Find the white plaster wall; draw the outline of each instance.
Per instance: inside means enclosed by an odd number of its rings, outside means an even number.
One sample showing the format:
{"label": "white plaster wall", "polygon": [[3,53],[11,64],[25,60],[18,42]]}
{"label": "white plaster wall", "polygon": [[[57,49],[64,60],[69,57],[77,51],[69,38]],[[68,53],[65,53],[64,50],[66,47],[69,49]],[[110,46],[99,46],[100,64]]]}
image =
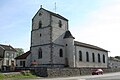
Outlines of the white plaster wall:
{"label": "white plaster wall", "polygon": [[[32,22],[32,30],[38,29],[39,27],[39,21],[42,21],[42,27],[45,27],[49,25],[50,23],[50,14],[42,9],[40,9],[36,14],[33,19]],[[43,14],[39,16],[39,13]]]}
{"label": "white plaster wall", "polygon": [[[56,45],[54,45],[53,48],[53,63],[56,64],[65,64],[65,51],[64,47]],[[59,50],[62,49],[63,51],[63,57],[60,57],[59,54]]]}
{"label": "white plaster wall", "polygon": [[[32,32],[32,46],[39,45],[47,44],[50,43],[50,27],[46,28],[33,31]],[[41,37],[40,35],[41,33]]]}
{"label": "white plaster wall", "polygon": [[[75,65],[75,56],[74,52],[75,54],[74,45],[74,39],[72,38],[66,38],[64,39],[65,43],[65,47],[66,51],[65,49],[66,55],[67,60],[68,58],[68,63],[69,67],[74,67]],[[66,45],[67,43],[67,47]]]}
{"label": "white plaster wall", "polygon": [[[76,67],[105,67],[106,69],[107,65],[108,61],[107,62],[108,57],[108,53],[106,52],[93,49],[83,47],[77,46],[76,47]],[[79,61],[79,51],[82,51],[82,61]],[[89,54],[89,62],[86,62],[86,52],[90,53]],[[92,61],[92,53],[96,54],[95,55],[95,62]],[[99,64],[98,59],[98,52],[100,55],[101,61]],[[105,56],[105,63],[103,63],[103,53]]]}
{"label": "white plaster wall", "polygon": [[[32,57],[32,61],[36,60],[39,66],[39,64],[50,64],[50,45],[45,45],[43,46],[32,47],[31,49]],[[42,50],[42,58],[40,59],[38,59],[38,51],[40,47]]]}

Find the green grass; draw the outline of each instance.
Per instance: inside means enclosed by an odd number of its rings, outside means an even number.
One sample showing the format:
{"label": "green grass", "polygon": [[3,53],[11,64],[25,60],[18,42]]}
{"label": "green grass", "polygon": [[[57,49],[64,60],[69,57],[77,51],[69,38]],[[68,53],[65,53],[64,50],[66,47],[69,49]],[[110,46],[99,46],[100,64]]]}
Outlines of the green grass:
{"label": "green grass", "polygon": [[29,78],[37,78],[37,76],[32,74],[33,73],[27,72],[22,72],[18,74],[4,74],[0,73],[0,80],[7,79],[7,78],[16,79]]}

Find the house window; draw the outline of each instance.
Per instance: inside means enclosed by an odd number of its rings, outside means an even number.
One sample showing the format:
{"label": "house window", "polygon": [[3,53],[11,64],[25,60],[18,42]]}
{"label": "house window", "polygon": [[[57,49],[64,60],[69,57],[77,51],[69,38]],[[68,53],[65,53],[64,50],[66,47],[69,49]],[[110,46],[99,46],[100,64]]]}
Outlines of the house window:
{"label": "house window", "polygon": [[25,67],[25,61],[20,61],[20,66]]}
{"label": "house window", "polygon": [[100,58],[100,54],[98,54],[98,62],[100,63],[101,62]]}
{"label": "house window", "polygon": [[42,22],[40,20],[39,22],[39,28],[43,27],[42,26]]}
{"label": "house window", "polygon": [[38,59],[41,59],[42,57],[42,50],[43,49],[39,48],[38,53]]}
{"label": "house window", "polygon": [[59,56],[62,57],[63,57],[63,50],[61,48],[59,51]]}
{"label": "house window", "polygon": [[86,52],[86,61],[89,62],[89,54],[90,53]]}
{"label": "house window", "polygon": [[92,54],[92,59],[94,63],[95,61],[95,56],[93,52]]}
{"label": "house window", "polygon": [[9,53],[6,53],[6,58],[9,58]]}
{"label": "house window", "polygon": [[23,64],[23,61],[20,61],[20,66],[24,65]]}
{"label": "house window", "polygon": [[79,51],[79,61],[82,61],[82,53],[83,52]]}
{"label": "house window", "polygon": [[103,53],[103,63],[105,63],[105,55]]}
{"label": "house window", "polygon": [[9,60],[6,60],[6,63],[9,67]]}
{"label": "house window", "polygon": [[60,19],[59,22],[59,24],[58,22],[60,29],[62,27],[62,23]]}

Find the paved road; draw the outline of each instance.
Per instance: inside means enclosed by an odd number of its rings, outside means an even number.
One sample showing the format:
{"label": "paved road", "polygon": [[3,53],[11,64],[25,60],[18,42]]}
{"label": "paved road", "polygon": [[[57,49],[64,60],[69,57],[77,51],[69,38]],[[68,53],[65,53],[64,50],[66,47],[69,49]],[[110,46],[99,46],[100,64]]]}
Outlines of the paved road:
{"label": "paved road", "polygon": [[24,80],[120,80],[120,72],[115,72],[117,73],[111,73],[100,75],[93,75],[85,76],[71,77],[66,77],[62,78],[64,77],[60,78],[46,78],[32,79],[21,79]]}

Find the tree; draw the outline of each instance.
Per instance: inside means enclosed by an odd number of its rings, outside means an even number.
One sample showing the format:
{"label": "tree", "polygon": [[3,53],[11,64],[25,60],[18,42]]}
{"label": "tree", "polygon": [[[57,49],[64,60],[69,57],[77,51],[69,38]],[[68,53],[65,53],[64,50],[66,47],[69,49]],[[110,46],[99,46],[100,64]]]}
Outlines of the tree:
{"label": "tree", "polygon": [[24,53],[24,49],[20,48],[15,48],[16,52],[17,50],[17,55],[16,56],[22,55]]}
{"label": "tree", "polygon": [[115,58],[120,59],[120,56],[115,56]]}

